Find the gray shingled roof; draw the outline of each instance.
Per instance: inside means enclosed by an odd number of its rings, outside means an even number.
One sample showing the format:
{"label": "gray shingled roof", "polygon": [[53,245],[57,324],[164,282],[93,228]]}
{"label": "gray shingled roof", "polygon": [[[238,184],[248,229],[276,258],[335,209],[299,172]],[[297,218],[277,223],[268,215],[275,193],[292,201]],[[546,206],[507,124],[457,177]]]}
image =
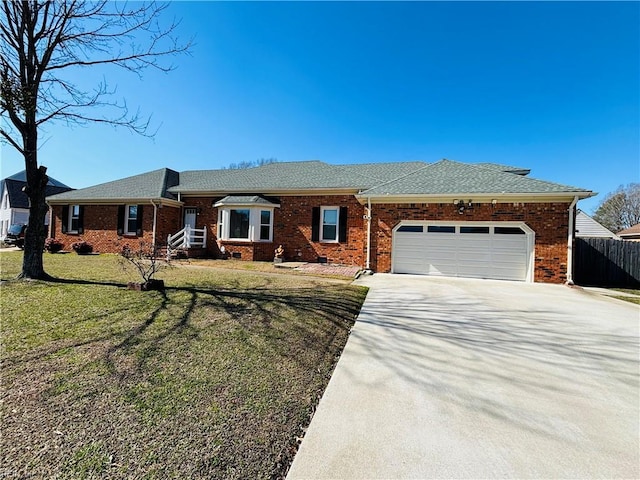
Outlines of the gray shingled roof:
{"label": "gray shingled roof", "polygon": [[483,162],[474,164],[477,166],[494,169],[504,172],[512,173],[520,175],[527,175],[530,173],[530,169],[521,167],[517,167],[500,164]]}
{"label": "gray shingled roof", "polygon": [[188,171],[180,173],[180,183],[168,191],[173,192],[249,192],[254,191],[267,192],[271,191],[337,189],[356,190],[363,181],[358,174],[343,171],[336,167],[319,161],[306,161],[304,162],[279,162],[249,169]]}
{"label": "gray shingled roof", "polygon": [[262,192],[296,190],[315,190],[328,189],[356,191],[372,187],[386,180],[404,175],[425,165],[425,162],[408,162],[332,165],[319,161],[304,161],[302,162],[278,162],[254,168],[234,170],[211,170],[189,171],[180,173],[180,183],[168,191],[187,193],[194,192],[239,192],[258,191]]}
{"label": "gray shingled roof", "polygon": [[587,194],[591,191],[578,188],[535,179],[516,174],[501,171],[495,168],[489,168],[446,160],[442,161],[428,165],[404,177],[387,182],[367,190],[361,194],[365,196],[400,195],[454,195],[462,193],[493,193],[498,194],[502,193],[525,194],[581,193]]}
{"label": "gray shingled roof", "polygon": [[267,205],[271,206],[280,204],[274,199],[270,200],[262,196],[258,195],[235,195],[231,196],[227,196],[216,202],[214,206],[229,205]]}
{"label": "gray shingled roof", "polygon": [[56,202],[63,201],[116,201],[122,199],[167,199],[173,200],[177,198],[172,194],[167,192],[168,187],[178,184],[179,173],[168,168],[161,169],[109,182],[48,197],[47,200]]}
{"label": "gray shingled roof", "polygon": [[403,195],[453,195],[467,193],[544,194],[573,193],[588,197],[591,191],[525,177],[526,169],[495,164],[472,165],[443,159],[438,163],[410,162],[333,165],[318,161],[273,163],[258,167],[245,169],[187,171],[179,173],[167,168],[50,197],[51,201],[117,201],[123,199],[176,199],[177,193],[246,196],[282,192],[336,190],[359,193],[364,196]]}

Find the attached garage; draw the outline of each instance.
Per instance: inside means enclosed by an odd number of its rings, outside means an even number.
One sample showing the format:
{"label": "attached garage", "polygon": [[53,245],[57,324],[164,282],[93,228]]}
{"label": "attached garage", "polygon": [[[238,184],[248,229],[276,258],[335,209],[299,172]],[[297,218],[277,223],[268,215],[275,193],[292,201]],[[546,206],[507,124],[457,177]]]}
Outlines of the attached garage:
{"label": "attached garage", "polygon": [[501,222],[495,223],[479,222],[402,222],[393,231],[392,272],[399,273],[524,281],[533,281],[533,264],[534,232],[523,223]]}

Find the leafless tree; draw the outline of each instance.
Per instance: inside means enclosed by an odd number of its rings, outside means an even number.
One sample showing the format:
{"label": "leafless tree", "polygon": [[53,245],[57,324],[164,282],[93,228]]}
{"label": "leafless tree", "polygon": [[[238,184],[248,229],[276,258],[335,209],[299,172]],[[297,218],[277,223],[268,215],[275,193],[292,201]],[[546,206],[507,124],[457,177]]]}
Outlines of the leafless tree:
{"label": "leafless tree", "polygon": [[136,133],[149,135],[149,120],[128,109],[126,102],[113,99],[115,91],[103,80],[90,89],[81,87],[69,80],[69,74],[87,69],[95,70],[101,67],[119,67],[139,76],[148,67],[165,72],[172,70],[174,66],[165,63],[168,57],[188,51],[190,44],[181,42],[174,36],[178,25],[175,20],[163,27],[160,22],[166,14],[167,5],[152,3],[128,3],[103,0],[96,1],[66,0],[47,1],[43,0],[15,1],[3,0],[0,6],[0,114],[2,118],[0,138],[17,149],[24,158],[27,183],[25,191],[30,201],[29,224],[25,238],[24,258],[20,277],[35,279],[49,278],[43,267],[43,251],[46,232],[44,221],[47,211],[45,200],[46,168],[38,163],[38,132],[45,123],[59,121],[71,124],[102,123],[126,128]]}
{"label": "leafless tree", "polygon": [[631,183],[626,186],[621,186],[614,192],[608,194],[601,203],[595,213],[593,218],[613,232],[617,232],[630,227],[636,224],[640,223],[640,183]]}
{"label": "leafless tree", "polygon": [[227,167],[222,169],[228,169],[232,170],[239,169],[246,169],[264,166],[274,163],[278,163],[278,160],[275,158],[262,158],[252,161],[242,161],[238,163],[232,163]]}

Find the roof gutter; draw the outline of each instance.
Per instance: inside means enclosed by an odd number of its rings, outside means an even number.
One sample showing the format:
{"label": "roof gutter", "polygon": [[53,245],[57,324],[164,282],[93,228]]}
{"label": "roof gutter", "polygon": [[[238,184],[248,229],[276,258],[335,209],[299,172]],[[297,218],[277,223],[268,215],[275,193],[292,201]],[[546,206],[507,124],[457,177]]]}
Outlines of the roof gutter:
{"label": "roof gutter", "polygon": [[568,198],[578,197],[580,199],[588,198],[596,195],[593,191],[575,192],[548,192],[526,193],[500,192],[453,193],[431,194],[371,194],[366,191],[355,195],[355,196],[362,205],[371,200],[375,203],[414,203],[422,199],[428,203],[441,203],[450,201],[454,199],[466,199],[471,198],[476,203],[483,203],[490,202],[495,199],[501,202],[515,202],[522,203],[524,198],[533,201],[538,201],[542,200],[553,201],[564,201]]}
{"label": "roof gutter", "polygon": [[107,199],[83,199],[79,198],[75,199],[74,198],[58,199],[52,197],[46,200],[48,205],[111,205],[134,204],[141,204],[157,202],[157,206],[164,205],[178,207],[182,206],[184,204],[179,201],[163,198],[157,198],[152,200],[141,198],[129,198]]}
{"label": "roof gutter", "polygon": [[573,276],[573,252],[575,216],[575,208],[579,198],[578,196],[575,196],[569,207],[568,241],[567,244],[567,274],[566,285],[574,285]]}

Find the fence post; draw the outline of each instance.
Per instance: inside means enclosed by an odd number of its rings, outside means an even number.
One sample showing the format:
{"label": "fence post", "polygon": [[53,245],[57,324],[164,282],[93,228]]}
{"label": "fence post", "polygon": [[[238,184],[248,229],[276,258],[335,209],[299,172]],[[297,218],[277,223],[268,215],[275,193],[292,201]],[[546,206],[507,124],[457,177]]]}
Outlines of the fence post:
{"label": "fence post", "polygon": [[190,225],[186,225],[184,229],[184,232],[183,243],[186,248],[190,248],[191,246],[191,229]]}

